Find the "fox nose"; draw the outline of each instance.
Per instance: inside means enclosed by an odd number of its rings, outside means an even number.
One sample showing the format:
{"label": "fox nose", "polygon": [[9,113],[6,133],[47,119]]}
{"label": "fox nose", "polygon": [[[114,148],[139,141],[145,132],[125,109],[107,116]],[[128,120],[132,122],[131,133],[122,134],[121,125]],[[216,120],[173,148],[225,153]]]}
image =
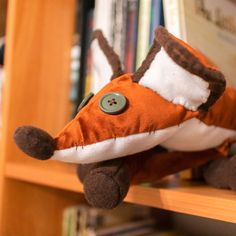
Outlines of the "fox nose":
{"label": "fox nose", "polygon": [[31,126],[22,126],[18,128],[17,128],[14,134],[14,140],[17,146],[25,153],[30,156],[40,160],[46,160],[50,158],[53,154],[55,149],[55,142],[54,140],[48,133],[41,129]]}

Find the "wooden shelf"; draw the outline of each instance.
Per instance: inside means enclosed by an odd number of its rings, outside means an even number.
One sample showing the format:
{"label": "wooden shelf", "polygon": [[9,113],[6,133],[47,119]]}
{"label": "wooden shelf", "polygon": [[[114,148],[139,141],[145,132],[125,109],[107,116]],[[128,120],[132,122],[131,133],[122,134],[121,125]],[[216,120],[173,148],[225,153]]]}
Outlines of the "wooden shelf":
{"label": "wooden shelf", "polygon": [[[200,183],[188,181],[182,181],[170,180],[168,181],[164,181],[154,187],[140,186],[132,186],[125,200],[127,202],[149,206],[177,212],[189,214],[213,219],[236,223],[236,193],[232,191],[215,189]],[[47,168],[11,163],[7,163],[5,171],[6,177],[33,183],[81,193],[83,188],[81,183],[79,183],[75,173],[75,166],[71,165],[66,171],[55,171],[54,169],[50,170]]]}
{"label": "wooden shelf", "polygon": [[45,185],[51,187],[67,190],[77,192],[82,192],[83,190],[82,184],[79,181],[76,175],[76,170],[75,166],[71,165],[72,166],[68,165],[69,168],[65,170],[61,171],[61,170],[50,169],[45,166],[45,168],[41,166],[30,165],[10,163],[7,163],[5,169],[5,176],[9,178],[20,180],[37,184]]}
{"label": "wooden shelf", "polygon": [[[33,1],[19,0],[17,1],[9,1],[7,26],[6,69],[6,79],[4,86],[3,122],[1,150],[0,166],[1,170],[0,180],[1,184],[0,193],[1,210],[0,219],[0,235],[33,235],[37,236],[46,235],[61,235],[62,214],[65,207],[84,202],[82,193],[83,187],[76,177],[76,166],[67,164],[48,161],[42,162],[27,158],[17,148],[12,139],[15,130],[18,126],[26,124],[41,127],[54,136],[68,121],[69,113],[69,98],[70,84],[69,78],[70,70],[70,53],[74,29],[76,0],[43,1],[37,0]],[[186,181],[176,182],[172,181],[162,182],[155,187],[141,186],[131,186],[125,201],[168,210],[183,213],[236,223],[236,193],[231,191],[215,189],[200,183],[194,183]]]}

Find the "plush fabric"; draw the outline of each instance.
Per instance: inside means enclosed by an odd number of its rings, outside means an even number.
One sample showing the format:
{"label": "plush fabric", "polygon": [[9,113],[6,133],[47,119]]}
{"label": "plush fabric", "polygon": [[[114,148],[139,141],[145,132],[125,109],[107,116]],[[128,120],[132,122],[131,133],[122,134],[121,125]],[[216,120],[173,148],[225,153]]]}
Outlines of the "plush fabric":
{"label": "plush fabric", "polygon": [[236,105],[236,90],[233,88],[228,87],[222,95],[216,102],[208,111],[207,113],[203,113],[199,115],[199,119],[206,124],[210,126],[213,125],[228,129],[235,130],[236,130],[236,121],[235,117]]}
{"label": "plush fabric", "polygon": [[23,126],[18,128],[15,132],[14,137],[15,142],[20,149],[21,149],[27,154],[31,156],[40,160],[44,160],[48,159],[52,156],[55,149],[55,144],[54,140],[48,133],[41,129],[30,126]]}
{"label": "plush fabric", "polygon": [[[129,74],[126,74],[112,81],[90,100],[89,102],[65,128],[55,139],[57,149],[54,153],[53,159],[55,159],[78,163],[87,163],[106,160],[133,154],[147,150],[157,145],[162,145],[172,150],[187,151],[202,151],[202,150],[221,146],[227,140],[234,140],[236,136],[236,122],[234,118],[234,112],[236,109],[236,94],[235,89],[227,88],[221,98],[209,109],[208,113],[188,110],[183,106],[174,104],[166,100],[156,93],[151,90],[133,82]],[[122,113],[118,115],[109,115],[101,111],[99,107],[99,101],[103,95],[113,91],[120,92],[126,96],[128,103],[126,110]],[[220,112],[224,110],[225,104],[231,109],[227,110],[227,116],[219,117]],[[189,130],[194,130],[194,132],[189,132]],[[96,122],[93,121],[96,116]]]}
{"label": "plush fabric", "polygon": [[220,159],[211,162],[204,166],[203,170],[203,174],[204,178],[208,184],[213,186],[219,188],[229,189],[236,190],[236,178],[235,180],[236,172],[236,155],[231,156],[233,157]]}
{"label": "plush fabric", "polygon": [[208,110],[209,107],[214,104],[217,99],[221,96],[225,88],[225,81],[224,76],[216,66],[207,58],[202,54],[198,51],[194,49],[183,41],[170,34],[166,29],[162,27],[158,27],[155,32],[155,40],[146,58],[140,68],[133,74],[134,81],[138,82],[143,77],[145,73],[150,67],[151,63],[155,61],[155,56],[159,51],[162,46],[171,59],[177,64],[192,74],[200,77],[209,83],[210,95],[206,103],[203,103],[198,109],[204,110]]}
{"label": "plush fabric", "polygon": [[[75,146],[83,146],[106,140],[110,138],[125,137],[132,134],[151,132],[162,129],[172,127],[198,115],[198,112],[194,112],[187,110],[182,106],[169,102],[153,91],[133,82],[129,74],[126,74],[112,81],[93,97],[89,102],[65,128],[59,134],[56,138],[57,146],[58,150]],[[118,92],[124,95],[128,99],[128,104],[123,113],[116,115],[109,115],[101,111],[99,104],[100,99],[106,94],[111,92]],[[96,122],[93,121],[96,117]]]}
{"label": "plush fabric", "polygon": [[97,168],[93,168],[85,177],[83,183],[84,181],[84,190],[87,201],[92,205],[102,208],[113,208],[122,202],[128,191],[130,184],[130,175],[128,167],[125,163],[123,159],[117,159],[101,163]]}
{"label": "plush fabric", "polygon": [[211,160],[221,158],[221,154],[213,149],[202,152],[168,152],[164,149],[160,147],[156,147],[145,152],[122,158],[96,163],[81,165],[78,168],[78,174],[81,181],[83,182],[84,186],[85,197],[90,204],[94,206],[108,209],[113,208],[122,202],[127,192],[130,185],[147,182],[151,182],[153,183],[166,176],[188,168],[197,167]]}
{"label": "plush fabric", "polygon": [[[104,55],[104,54],[101,50],[99,45],[98,40],[94,40],[91,45],[91,49],[94,51],[93,56],[94,60],[96,60],[96,63],[94,63],[93,68],[93,75],[96,79],[95,81],[92,85],[92,91],[90,92],[97,93],[100,89],[100,88],[106,85],[110,80],[109,76],[112,74],[112,69],[107,59]],[[103,64],[103,68],[102,70],[100,69],[102,66]]]}
{"label": "plush fabric", "polygon": [[[219,148],[227,142],[234,140],[236,135],[236,131],[229,129],[222,128],[218,126],[212,125],[209,126],[195,118],[193,118],[183,123],[181,128],[174,134],[168,139],[162,143],[163,147],[174,150],[187,151],[198,151],[216,147]],[[193,132],[190,131],[195,131]]]}
{"label": "plush fabric", "polygon": [[118,56],[110,46],[100,30],[96,30],[93,34],[93,40],[91,45],[93,60],[93,77],[96,77],[92,80],[94,81],[92,85],[92,92],[97,93],[100,89],[100,88],[104,86],[108,83],[110,79],[112,79],[116,78],[124,73]]}
{"label": "plush fabric", "polygon": [[[174,62],[165,51],[163,47],[156,55],[155,58],[151,64],[149,68],[139,82],[139,84],[149,88],[153,90],[159,94],[164,98],[169,101],[175,104],[179,104],[190,110],[196,111],[199,106],[207,101],[210,94],[210,90],[208,88],[208,83],[198,76],[192,74]],[[193,88],[195,89],[188,89]]]}
{"label": "plush fabric", "polygon": [[[93,39],[93,50],[98,51],[93,55],[100,55],[95,62],[98,71],[97,76],[107,76],[112,80],[95,94],[70,123],[54,138],[41,129],[23,126],[15,131],[15,142],[22,151],[29,155],[38,159],[51,159],[82,164],[79,169],[79,176],[84,185],[85,194],[89,203],[97,207],[112,208],[118,205],[125,197],[129,188],[130,184],[148,181],[154,182],[165,176],[172,174],[187,168],[194,168],[206,163],[204,175],[208,183],[214,186],[235,189],[236,178],[234,172],[235,158],[228,159],[230,146],[236,141],[236,91],[231,88],[227,88],[224,77],[220,70],[203,55],[184,42],[171,35],[166,29],[160,27],[156,30],[153,44],[147,56],[138,70],[132,74],[124,74],[118,57],[100,31],[95,31]],[[101,99],[110,92],[121,93],[126,99],[126,107],[118,114],[106,114],[99,106]]]}

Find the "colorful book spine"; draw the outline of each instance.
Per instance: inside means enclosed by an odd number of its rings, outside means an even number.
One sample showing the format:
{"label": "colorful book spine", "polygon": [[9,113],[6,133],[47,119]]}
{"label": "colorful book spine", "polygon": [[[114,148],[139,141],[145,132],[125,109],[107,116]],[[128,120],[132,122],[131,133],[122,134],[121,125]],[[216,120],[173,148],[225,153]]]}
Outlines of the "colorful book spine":
{"label": "colorful book spine", "polygon": [[136,68],[138,68],[141,64],[145,57],[149,49],[149,38],[150,26],[151,2],[152,4],[151,0],[140,0],[139,14],[138,31],[137,51],[136,64]]}
{"label": "colorful book spine", "polygon": [[128,0],[127,7],[127,18],[126,33],[125,52],[125,64],[124,62],[125,67],[125,71],[129,73],[133,72],[135,69],[135,65],[137,38],[138,15],[139,2],[138,0]]}
{"label": "colorful book spine", "polygon": [[149,45],[151,45],[153,41],[155,33],[156,32],[154,32],[157,27],[157,26],[161,25],[164,26],[164,21],[163,8],[163,4],[162,0],[152,0],[151,7],[151,13],[150,18],[151,16],[150,28],[149,41]]}

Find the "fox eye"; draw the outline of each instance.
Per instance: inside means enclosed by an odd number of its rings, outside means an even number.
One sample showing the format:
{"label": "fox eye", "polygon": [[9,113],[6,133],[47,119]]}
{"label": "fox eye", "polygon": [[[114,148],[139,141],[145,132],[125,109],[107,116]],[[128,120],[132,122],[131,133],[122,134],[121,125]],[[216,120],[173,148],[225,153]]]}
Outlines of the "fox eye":
{"label": "fox eye", "polygon": [[127,102],[127,100],[125,96],[120,93],[116,92],[113,92],[105,94],[101,99],[100,98],[99,105],[100,109],[105,113],[113,115],[119,114],[123,112],[126,106]]}
{"label": "fox eye", "polygon": [[77,112],[78,112],[85,106],[94,95],[94,93],[90,92],[82,101],[79,106],[78,105]]}

